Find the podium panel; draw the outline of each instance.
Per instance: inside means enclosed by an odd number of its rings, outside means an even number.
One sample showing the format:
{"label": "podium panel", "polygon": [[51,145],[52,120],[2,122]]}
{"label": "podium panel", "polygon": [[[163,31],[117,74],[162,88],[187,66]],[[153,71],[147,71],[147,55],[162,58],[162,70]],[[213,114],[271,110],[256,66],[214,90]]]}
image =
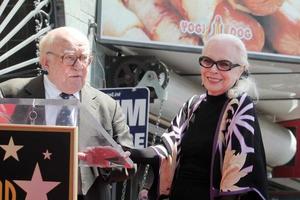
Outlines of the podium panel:
{"label": "podium panel", "polygon": [[77,127],[34,125],[8,124],[0,124],[0,192],[5,198],[10,200],[21,199],[41,199],[56,200],[54,199],[72,200],[77,199]]}

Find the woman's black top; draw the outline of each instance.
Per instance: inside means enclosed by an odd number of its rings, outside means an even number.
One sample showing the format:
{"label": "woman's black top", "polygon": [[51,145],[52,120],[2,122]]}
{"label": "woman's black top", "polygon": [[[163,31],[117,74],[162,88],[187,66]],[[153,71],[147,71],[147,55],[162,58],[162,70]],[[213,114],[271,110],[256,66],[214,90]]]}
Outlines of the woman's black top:
{"label": "woman's black top", "polygon": [[[181,144],[181,157],[179,170],[176,173],[173,183],[170,200],[176,200],[195,199],[197,198],[203,200],[209,200],[209,183],[213,141],[216,128],[223,106],[227,99],[226,94],[218,96],[212,96],[208,95],[201,103],[199,107],[195,112],[193,117],[190,122],[188,130],[182,139]],[[132,149],[130,158],[136,163],[149,164],[156,168],[159,158],[151,147],[145,149]],[[156,179],[154,185],[156,185]]]}
{"label": "woman's black top", "polygon": [[180,164],[173,183],[170,200],[191,199],[198,197],[204,200],[209,200],[210,170],[213,142],[217,124],[221,114],[223,106],[227,99],[226,94],[218,96],[213,96],[207,95],[206,99],[203,100],[198,108],[195,112],[193,117],[189,123],[189,127],[181,142],[181,157]]}

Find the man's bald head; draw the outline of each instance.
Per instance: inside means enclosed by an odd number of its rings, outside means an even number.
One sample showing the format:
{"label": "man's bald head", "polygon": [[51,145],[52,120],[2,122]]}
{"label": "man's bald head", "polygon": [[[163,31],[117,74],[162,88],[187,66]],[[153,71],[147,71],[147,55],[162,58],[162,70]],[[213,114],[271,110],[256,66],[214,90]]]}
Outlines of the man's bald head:
{"label": "man's bald head", "polygon": [[[89,42],[87,37],[81,32],[74,28],[70,27],[60,27],[49,31],[45,36],[43,36],[39,43],[40,57],[43,57],[46,53],[46,52],[50,51],[57,46],[57,43],[66,42],[67,42],[71,40],[76,41],[80,45],[86,45],[87,50],[90,51]],[[41,64],[43,67],[42,63]]]}
{"label": "man's bald head", "polygon": [[44,70],[48,72],[47,78],[61,91],[69,94],[73,94],[80,91],[84,85],[86,81],[88,66],[91,61],[90,48],[88,38],[83,34],[79,31],[73,28],[69,27],[59,27],[48,32],[40,41],[40,63]]}

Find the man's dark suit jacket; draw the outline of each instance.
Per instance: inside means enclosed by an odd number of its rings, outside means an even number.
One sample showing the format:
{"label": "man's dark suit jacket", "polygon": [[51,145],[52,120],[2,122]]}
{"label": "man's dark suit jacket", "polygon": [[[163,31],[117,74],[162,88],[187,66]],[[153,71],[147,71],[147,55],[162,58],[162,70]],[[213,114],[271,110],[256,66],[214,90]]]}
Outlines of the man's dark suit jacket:
{"label": "man's dark suit jacket", "polygon": [[[80,92],[81,101],[84,106],[113,138],[119,144],[124,147],[131,148],[133,147],[132,137],[121,110],[119,104],[109,96],[86,84]],[[80,172],[82,183],[82,192],[86,194],[85,199],[90,200],[110,200],[110,182],[119,181],[128,177],[124,170],[118,169],[109,170],[106,174],[103,170],[98,168],[80,167]],[[45,90],[43,82],[43,76],[39,76],[34,78],[21,78],[9,80],[0,84],[0,91],[4,98],[26,98],[45,99]],[[79,130],[79,151],[83,151],[85,147],[89,146],[91,143],[94,144],[99,140],[99,133],[89,125],[86,125],[80,121]],[[134,171],[133,170],[128,173],[133,175]]]}

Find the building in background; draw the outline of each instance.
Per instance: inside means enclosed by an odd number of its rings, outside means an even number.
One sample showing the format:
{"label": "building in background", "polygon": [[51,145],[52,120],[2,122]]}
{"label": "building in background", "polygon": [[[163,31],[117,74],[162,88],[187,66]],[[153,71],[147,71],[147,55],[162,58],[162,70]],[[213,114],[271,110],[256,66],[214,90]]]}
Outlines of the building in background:
{"label": "building in background", "polygon": [[[26,0],[1,0],[0,8],[0,81],[15,77],[35,76],[40,72],[38,64],[38,51],[36,47],[39,37],[52,28],[65,25],[74,27],[87,34],[93,47],[94,61],[91,67],[89,80],[96,87],[123,87],[146,86],[150,87],[151,95],[149,132],[154,136],[159,135],[168,124],[179,108],[190,96],[196,93],[201,93],[201,81],[198,77],[200,69],[197,63],[201,45],[209,36],[221,32],[225,32],[237,35],[243,39],[249,52],[250,62],[252,66],[251,76],[255,79],[258,87],[259,99],[256,105],[259,112],[259,116],[266,153],[268,166],[270,187],[270,196],[275,200],[300,199],[300,183],[299,175],[300,155],[298,151],[300,128],[300,53],[298,48],[300,41],[299,35],[300,27],[300,6],[297,0],[284,1],[279,5],[270,4],[266,6],[260,5],[258,9],[249,4],[233,4],[225,0],[218,4],[213,0],[206,0],[190,5],[188,0],[182,1],[169,0],[161,4],[154,4],[155,0],[148,0],[142,1],[130,0],[125,3],[121,0]],[[147,80],[145,74],[153,78]],[[165,15],[159,15],[163,10]]]}

